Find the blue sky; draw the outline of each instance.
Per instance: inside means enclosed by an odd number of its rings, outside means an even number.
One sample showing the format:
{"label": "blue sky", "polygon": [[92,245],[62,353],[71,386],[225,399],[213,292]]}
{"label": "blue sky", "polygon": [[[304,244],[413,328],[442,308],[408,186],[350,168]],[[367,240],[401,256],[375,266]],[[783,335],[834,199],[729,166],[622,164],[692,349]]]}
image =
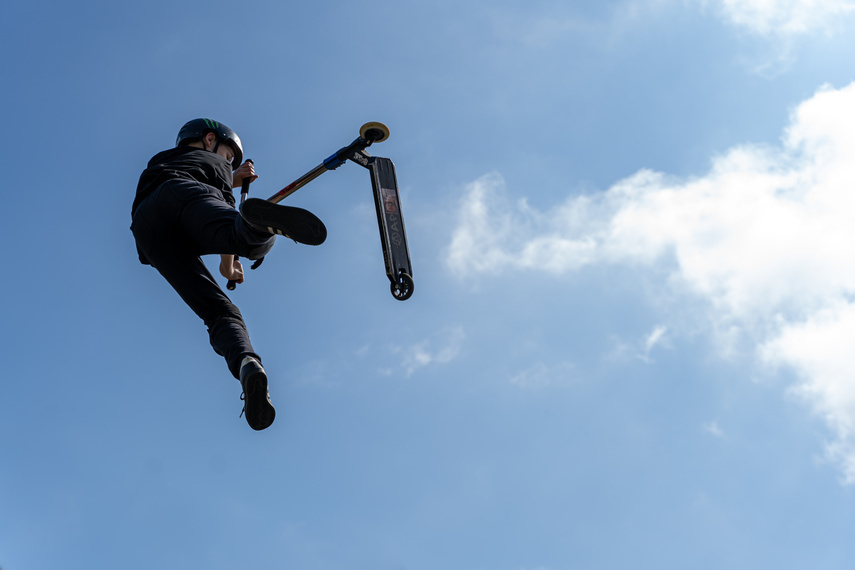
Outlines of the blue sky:
{"label": "blue sky", "polygon": [[[0,569],[227,568],[522,570],[852,568],[855,515],[855,340],[854,168],[855,160],[855,3],[847,0],[685,0],[432,2],[392,1],[74,3],[10,0],[0,21],[5,197],[2,355],[5,367],[0,416]],[[266,198],[352,140],[363,122],[383,121],[393,135],[371,152],[395,160],[414,269],[415,294],[402,304],[388,294],[367,172],[351,163],[287,199],[324,219],[330,236],[318,249],[279,241],[263,266],[233,293],[269,375],[278,419],[269,430],[254,433],[240,417],[240,387],[209,347],[204,327],[153,269],[138,264],[128,225],[136,181],[148,158],[171,145],[181,124],[200,115],[217,119],[237,130],[260,175],[251,192]]]}

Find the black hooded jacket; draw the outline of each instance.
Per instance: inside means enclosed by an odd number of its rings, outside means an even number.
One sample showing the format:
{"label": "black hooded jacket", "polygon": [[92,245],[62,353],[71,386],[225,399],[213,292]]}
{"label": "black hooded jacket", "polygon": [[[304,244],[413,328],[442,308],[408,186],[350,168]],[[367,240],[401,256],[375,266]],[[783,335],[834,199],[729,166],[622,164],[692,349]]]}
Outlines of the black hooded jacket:
{"label": "black hooded jacket", "polygon": [[235,201],[232,191],[233,178],[231,164],[224,158],[213,152],[190,146],[181,146],[158,153],[149,162],[147,167],[140,176],[131,214],[133,216],[139,204],[165,182],[176,179],[193,180],[212,186],[220,191],[225,201],[234,207]]}
{"label": "black hooded jacket", "polygon": [[[132,220],[139,205],[149,196],[165,183],[176,180],[196,181],[213,187],[222,195],[223,200],[232,206],[236,205],[232,191],[232,165],[223,157],[210,151],[190,146],[181,146],[158,153],[150,161],[140,177],[131,213]],[[149,263],[138,247],[140,261],[144,264]]]}

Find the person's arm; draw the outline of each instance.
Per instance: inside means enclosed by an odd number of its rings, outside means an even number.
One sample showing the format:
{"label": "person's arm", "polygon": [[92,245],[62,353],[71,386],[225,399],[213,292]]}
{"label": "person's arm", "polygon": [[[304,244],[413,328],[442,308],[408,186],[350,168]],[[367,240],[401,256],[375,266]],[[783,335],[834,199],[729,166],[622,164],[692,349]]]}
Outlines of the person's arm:
{"label": "person's arm", "polygon": [[244,283],[244,274],[242,264],[236,259],[234,255],[228,254],[222,254],[219,270],[222,276],[231,281],[235,281],[237,283]]}
{"label": "person's arm", "polygon": [[[229,280],[239,284],[244,282],[244,274],[242,265],[239,261],[236,256],[229,254],[221,254],[220,272],[222,276]],[[249,177],[250,183],[259,177],[254,172],[254,166],[252,161],[247,160],[233,172],[233,188],[241,187],[244,178]]]}

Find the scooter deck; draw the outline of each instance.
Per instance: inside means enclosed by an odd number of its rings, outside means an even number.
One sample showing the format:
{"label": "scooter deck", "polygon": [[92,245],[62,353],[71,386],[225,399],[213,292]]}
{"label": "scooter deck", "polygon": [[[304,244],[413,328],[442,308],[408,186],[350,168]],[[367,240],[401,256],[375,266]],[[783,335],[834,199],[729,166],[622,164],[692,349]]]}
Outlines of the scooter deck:
{"label": "scooter deck", "polygon": [[368,159],[369,165],[364,165],[370,172],[375,205],[387,276],[390,280],[392,294],[396,299],[403,300],[409,299],[413,292],[414,284],[412,276],[413,272],[411,264],[395,169],[393,162],[387,158],[368,156],[362,151],[359,158]]}

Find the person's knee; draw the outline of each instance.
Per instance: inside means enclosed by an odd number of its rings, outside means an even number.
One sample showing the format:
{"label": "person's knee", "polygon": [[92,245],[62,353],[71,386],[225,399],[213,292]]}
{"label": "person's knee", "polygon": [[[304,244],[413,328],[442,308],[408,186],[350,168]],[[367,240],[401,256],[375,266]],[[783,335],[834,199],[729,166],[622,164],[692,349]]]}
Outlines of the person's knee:
{"label": "person's knee", "polygon": [[240,311],[237,306],[230,302],[223,302],[206,320],[206,324],[211,334],[215,334],[216,329],[224,325],[228,326],[234,323],[240,323],[241,327],[243,324],[243,319]]}
{"label": "person's knee", "polygon": [[251,260],[256,260],[265,256],[272,248],[275,242],[275,237],[272,233],[262,232],[254,229],[244,222],[239,214],[235,219],[234,232],[238,247],[238,254]]}
{"label": "person's knee", "polygon": [[268,241],[262,244],[251,247],[245,255],[248,259],[253,260],[257,260],[262,258],[266,256],[271,250],[275,242],[275,237],[271,237]]}

